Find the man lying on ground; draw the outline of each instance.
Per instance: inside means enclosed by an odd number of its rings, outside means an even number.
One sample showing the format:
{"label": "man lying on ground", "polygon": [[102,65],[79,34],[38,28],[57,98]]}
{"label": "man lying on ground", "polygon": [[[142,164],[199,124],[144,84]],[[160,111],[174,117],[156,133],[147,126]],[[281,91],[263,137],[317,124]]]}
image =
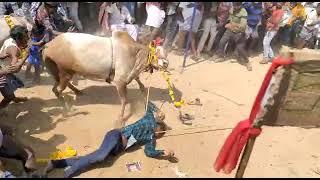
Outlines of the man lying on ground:
{"label": "man lying on ground", "polygon": [[173,157],[174,155],[173,151],[169,150],[155,150],[156,142],[156,138],[163,136],[167,127],[163,120],[165,119],[165,114],[158,109],[154,104],[150,103],[148,105],[148,110],[145,116],[138,121],[133,124],[127,126],[122,129],[114,129],[110,131],[106,134],[102,143],[99,149],[87,155],[81,157],[64,159],[60,160],[51,160],[45,169],[44,175],[50,172],[54,168],[63,168],[67,167],[64,171],[64,177],[70,178],[74,176],[81,171],[86,169],[90,166],[96,163],[104,161],[110,155],[117,155],[126,150],[134,145],[141,145],[145,144],[144,153],[145,151],[146,156],[154,158],[159,157]]}

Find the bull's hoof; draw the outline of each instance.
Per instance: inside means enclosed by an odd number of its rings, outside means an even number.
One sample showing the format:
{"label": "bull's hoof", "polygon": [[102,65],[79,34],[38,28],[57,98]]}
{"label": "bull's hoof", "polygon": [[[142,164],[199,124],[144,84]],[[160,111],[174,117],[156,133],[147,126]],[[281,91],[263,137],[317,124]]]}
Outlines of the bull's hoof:
{"label": "bull's hoof", "polygon": [[55,95],[55,96],[59,98],[59,94],[56,88],[53,88],[52,91]]}

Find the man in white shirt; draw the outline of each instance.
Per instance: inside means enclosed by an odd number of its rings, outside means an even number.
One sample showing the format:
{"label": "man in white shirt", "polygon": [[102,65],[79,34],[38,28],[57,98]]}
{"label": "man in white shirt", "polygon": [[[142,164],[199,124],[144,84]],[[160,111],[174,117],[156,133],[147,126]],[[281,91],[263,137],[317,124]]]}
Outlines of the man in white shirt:
{"label": "man in white shirt", "polygon": [[141,39],[142,43],[147,44],[149,43],[157,37],[160,33],[160,28],[164,21],[165,17],[165,12],[162,8],[163,4],[162,3],[164,2],[146,2],[146,5],[147,19],[145,23],[145,24],[148,28],[151,33],[147,33],[144,35],[143,35]]}
{"label": "man in white shirt", "polygon": [[108,18],[106,18],[104,19],[108,22],[105,23],[108,29],[112,31],[126,31],[136,42],[138,35],[138,26],[133,24],[134,22],[134,18],[131,16],[129,11],[126,6],[125,6],[120,2],[116,2],[118,3],[113,3],[107,6],[106,7],[105,12],[108,13]]}
{"label": "man in white shirt", "polygon": [[203,14],[204,9],[203,4],[202,2],[180,2],[179,6],[179,10],[182,14],[182,17],[178,20],[179,30],[177,40],[177,48],[182,49],[184,43],[186,34],[188,33],[191,27],[192,18],[194,9],[194,7],[196,8],[195,13],[194,20],[192,26],[191,33],[191,50],[193,54],[192,59],[197,60],[198,58],[196,55],[196,35],[200,26]]}

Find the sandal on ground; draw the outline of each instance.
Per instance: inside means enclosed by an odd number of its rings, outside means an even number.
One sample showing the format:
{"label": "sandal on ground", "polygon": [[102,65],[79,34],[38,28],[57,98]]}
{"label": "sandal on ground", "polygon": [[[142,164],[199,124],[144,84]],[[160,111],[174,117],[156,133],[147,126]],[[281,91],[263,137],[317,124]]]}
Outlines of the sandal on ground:
{"label": "sandal on ground", "polygon": [[201,103],[199,98],[194,99],[196,100],[192,100],[187,103],[189,105],[197,105],[202,106],[202,103]]}
{"label": "sandal on ground", "polygon": [[195,118],[191,115],[187,113],[183,114],[182,115],[180,111],[179,118],[180,120],[185,121],[189,121],[194,119]]}
{"label": "sandal on ground", "polygon": [[224,62],[225,60],[226,59],[221,57],[216,59],[213,61],[216,63]]}
{"label": "sandal on ground", "polygon": [[191,58],[191,59],[195,61],[199,61],[200,57],[196,55],[192,55]]}

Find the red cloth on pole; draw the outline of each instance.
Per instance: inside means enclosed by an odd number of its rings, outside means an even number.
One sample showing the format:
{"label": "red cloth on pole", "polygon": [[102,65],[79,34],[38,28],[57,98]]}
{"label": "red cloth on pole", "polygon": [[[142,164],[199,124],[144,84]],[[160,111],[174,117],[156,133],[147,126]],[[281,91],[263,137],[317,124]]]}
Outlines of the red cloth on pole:
{"label": "red cloth on pole", "polygon": [[220,151],[220,152],[214,164],[214,169],[218,172],[223,168],[224,173],[228,174],[232,172],[235,168],[237,164],[240,155],[243,148],[246,144],[250,136],[251,137],[256,137],[261,133],[261,129],[252,127],[252,124],[257,114],[260,110],[261,106],[261,102],[265,94],[268,87],[273,74],[274,70],[280,66],[284,65],[288,65],[294,62],[292,59],[285,59],[281,57],[276,57],[273,61],[264,79],[259,91],[257,95],[250,114],[249,118],[239,122],[236,127],[232,131],[230,135],[229,135]]}

